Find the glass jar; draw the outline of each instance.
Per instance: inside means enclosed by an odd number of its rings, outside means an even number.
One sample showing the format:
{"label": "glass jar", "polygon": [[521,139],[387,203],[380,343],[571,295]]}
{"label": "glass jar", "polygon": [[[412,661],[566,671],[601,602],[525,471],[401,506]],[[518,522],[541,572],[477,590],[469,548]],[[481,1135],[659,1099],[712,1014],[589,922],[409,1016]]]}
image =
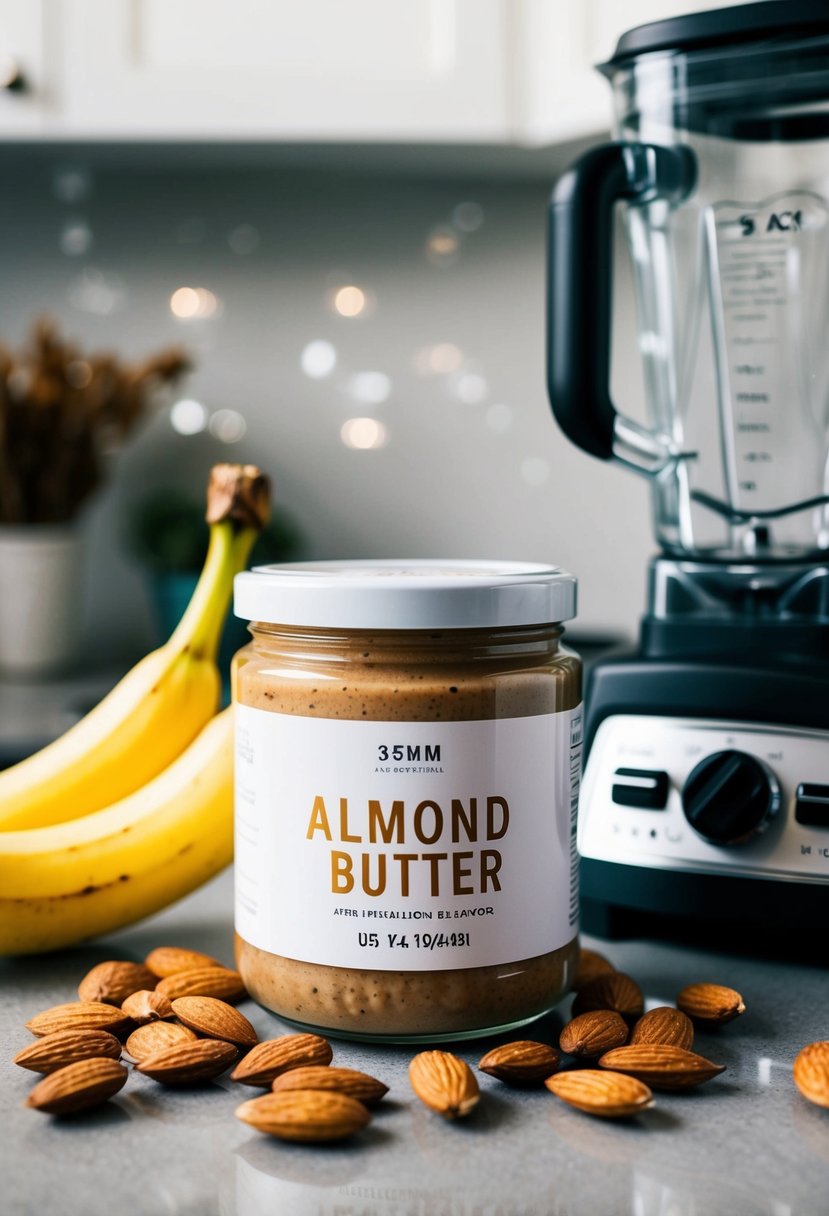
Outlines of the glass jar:
{"label": "glass jar", "polygon": [[237,727],[236,876],[237,965],[253,998],[292,1023],[344,1037],[432,1043],[517,1027],[551,1009],[569,987],[578,954],[575,819],[581,740],[581,671],[579,658],[561,644],[561,622],[575,613],[575,579],[554,568],[522,563],[306,563],[259,569],[237,578],[235,611],[251,621],[252,642],[238,654],[233,672]]}

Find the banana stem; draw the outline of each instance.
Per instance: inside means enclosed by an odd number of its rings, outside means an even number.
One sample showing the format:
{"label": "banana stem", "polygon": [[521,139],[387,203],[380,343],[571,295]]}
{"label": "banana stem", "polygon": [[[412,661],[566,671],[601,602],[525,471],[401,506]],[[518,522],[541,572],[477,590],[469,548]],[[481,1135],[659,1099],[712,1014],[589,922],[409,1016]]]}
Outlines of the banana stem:
{"label": "banana stem", "polygon": [[188,649],[196,657],[215,657],[231,596],[234,575],[244,568],[257,533],[254,528],[244,528],[239,532],[230,519],[211,525],[208,550],[203,569],[190,602],[168,643],[171,649]]}

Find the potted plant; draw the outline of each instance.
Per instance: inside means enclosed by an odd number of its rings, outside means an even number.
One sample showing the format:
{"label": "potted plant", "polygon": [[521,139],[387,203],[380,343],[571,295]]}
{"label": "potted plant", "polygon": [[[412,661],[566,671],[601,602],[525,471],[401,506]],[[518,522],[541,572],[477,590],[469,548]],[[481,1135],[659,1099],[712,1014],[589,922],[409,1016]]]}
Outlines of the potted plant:
{"label": "potted plant", "polygon": [[75,346],[61,339],[51,321],[37,323],[29,346],[16,354],[0,344],[0,668],[19,673],[44,675],[65,666],[76,652],[81,616],[82,533],[78,521],[83,508],[103,480],[105,456],[117,448],[149,410],[161,385],[175,382],[190,366],[181,350],[170,349],[139,363],[123,363],[110,354],[85,355]]}

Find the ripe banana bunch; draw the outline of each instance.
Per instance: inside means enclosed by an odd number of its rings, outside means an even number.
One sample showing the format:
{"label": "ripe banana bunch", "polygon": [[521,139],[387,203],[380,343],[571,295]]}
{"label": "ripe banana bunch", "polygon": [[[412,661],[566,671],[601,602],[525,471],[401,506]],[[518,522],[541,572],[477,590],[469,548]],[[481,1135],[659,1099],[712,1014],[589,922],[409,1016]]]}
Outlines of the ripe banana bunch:
{"label": "ripe banana bunch", "polygon": [[232,711],[215,716],[221,681],[215,658],[236,572],[244,568],[255,537],[268,516],[268,481],[253,466],[215,466],[208,490],[210,542],[203,572],[186,612],[169,641],[138,664],[95,709],[60,739],[20,764],[0,774],[0,955],[51,950],[114,930],[162,908],[197,887],[228,864],[232,857]]}

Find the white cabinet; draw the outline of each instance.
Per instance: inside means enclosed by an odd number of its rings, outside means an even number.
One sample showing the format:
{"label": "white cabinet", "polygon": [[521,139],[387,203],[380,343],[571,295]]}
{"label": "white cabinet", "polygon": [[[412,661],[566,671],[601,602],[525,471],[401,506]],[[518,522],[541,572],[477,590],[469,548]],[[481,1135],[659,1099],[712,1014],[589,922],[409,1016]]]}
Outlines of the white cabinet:
{"label": "white cabinet", "polygon": [[[0,0],[0,140],[33,137],[85,140],[452,143],[534,146],[598,133],[610,124],[610,92],[593,65],[611,54],[617,36],[627,27],[681,12],[694,0],[483,0]],[[15,94],[2,90],[2,61],[7,53],[18,58],[30,88]],[[699,9],[724,0],[697,1]]]}
{"label": "white cabinet", "polygon": [[237,139],[504,140],[508,64],[504,55],[506,5],[500,0],[63,0],[65,63],[64,115],[67,126],[94,136]]}

